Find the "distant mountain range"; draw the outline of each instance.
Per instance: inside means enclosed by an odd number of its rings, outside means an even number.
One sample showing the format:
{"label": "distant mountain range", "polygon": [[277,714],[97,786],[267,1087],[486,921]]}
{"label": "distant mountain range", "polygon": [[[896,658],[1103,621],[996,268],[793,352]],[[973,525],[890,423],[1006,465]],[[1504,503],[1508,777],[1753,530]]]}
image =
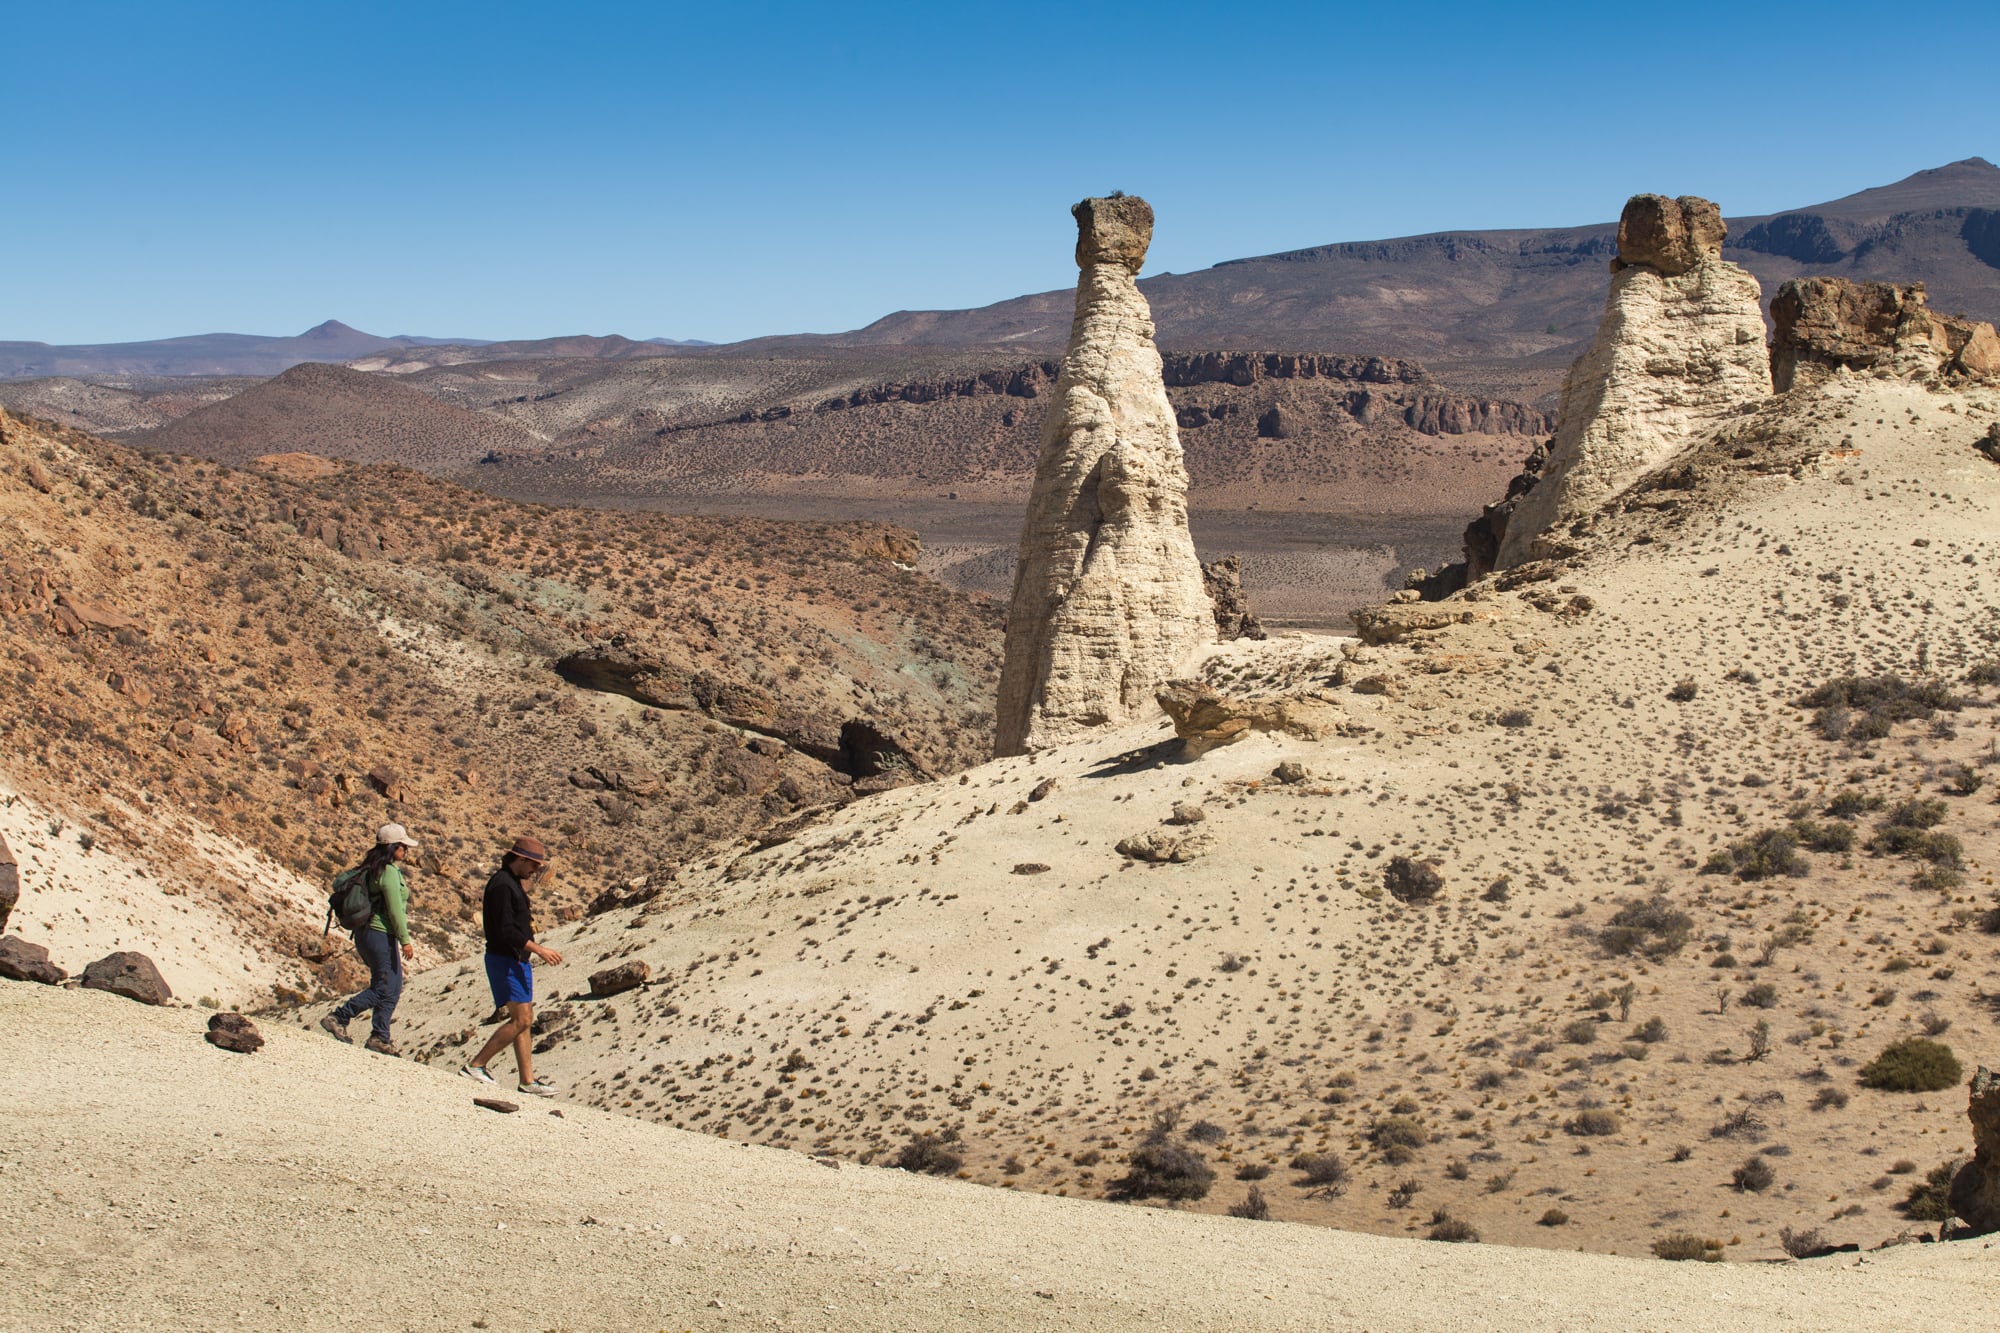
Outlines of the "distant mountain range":
{"label": "distant mountain range", "polygon": [[634,347],[672,348],[710,345],[697,341],[654,339],[641,343],[623,338],[568,338],[502,343],[483,340],[402,335],[380,338],[331,319],[298,335],[282,337],[220,333],[125,343],[74,345],[0,341],[0,378],[81,377],[116,375],[171,377],[226,376],[272,376],[303,362],[344,362],[375,355],[393,355],[415,348],[485,348],[500,356],[535,357],[537,348],[560,345],[541,355],[584,356],[604,354],[586,349],[600,343],[613,354]]}
{"label": "distant mountain range", "polygon": [[[1143,281],[1163,348],[1189,351],[1230,348],[1421,357],[1439,378],[1464,389],[1551,406],[1563,370],[1592,335],[1602,307],[1616,224],[1607,222],[1568,228],[1444,232],[1414,237],[1339,243],[1226,262],[1189,274],[1164,274]],[[942,350],[980,349],[996,359],[1038,357],[1059,349],[1066,339],[1073,298],[1067,287],[966,310],[900,311],[846,334],[773,336],[730,345],[604,337],[568,337],[512,342],[368,335],[332,320],[291,339],[218,334],[151,342],[72,347],[0,342],[0,378],[138,376],[270,376],[302,361],[336,361],[401,375],[476,361],[614,362],[689,355],[820,355],[833,349],[876,348],[926,358]],[[1727,254],[1760,279],[1767,297],[1787,278],[1831,274],[1859,280],[1925,281],[1935,308],[2000,322],[2000,168],[1976,156],[1836,200],[1768,215],[1731,218]]]}

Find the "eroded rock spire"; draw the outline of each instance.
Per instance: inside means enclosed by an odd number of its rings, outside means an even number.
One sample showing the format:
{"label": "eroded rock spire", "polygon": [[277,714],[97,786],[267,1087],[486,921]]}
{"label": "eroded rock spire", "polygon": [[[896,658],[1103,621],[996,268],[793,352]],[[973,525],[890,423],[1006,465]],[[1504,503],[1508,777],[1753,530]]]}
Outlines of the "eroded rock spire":
{"label": "eroded rock spire", "polygon": [[1068,350],[1044,428],[1029,508],[1023,529],[998,699],[995,754],[1003,757],[1059,744],[1097,727],[1120,724],[1155,712],[1154,690],[1183,669],[1194,650],[1215,640],[1216,624],[1186,522],[1187,475],[1147,303],[1135,284],[1153,231],[1153,210],[1137,196],[1085,199],[1072,210],[1078,225],[1076,260],[1081,271]]}
{"label": "eroded rock spire", "polygon": [[1621,217],[1612,283],[1603,317],[1590,350],[1572,366],[1564,386],[1558,428],[1544,473],[1508,518],[1494,565],[1502,569],[1562,550],[1567,528],[1679,450],[1700,431],[1772,391],[1757,281],[1720,255],[1727,230],[1716,204],[1700,198],[1638,195],[1629,200]]}

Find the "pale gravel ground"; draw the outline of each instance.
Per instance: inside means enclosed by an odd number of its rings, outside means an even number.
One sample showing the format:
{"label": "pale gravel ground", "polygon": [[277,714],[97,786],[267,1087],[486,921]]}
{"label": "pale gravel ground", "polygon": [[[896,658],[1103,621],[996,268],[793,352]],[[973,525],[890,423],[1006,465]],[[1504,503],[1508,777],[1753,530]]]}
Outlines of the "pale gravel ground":
{"label": "pale gravel ground", "polygon": [[793,1153],[739,1145],[572,1106],[558,1120],[539,1102],[508,1118],[472,1107],[473,1086],[443,1071],[389,1061],[267,1022],[267,1048],[248,1058],[205,1046],[201,1010],[148,1010],[106,995],[0,983],[0,1051],[16,1081],[0,1122],[0,1330],[380,1329],[626,1330],[738,1328],[891,1329],[1760,1329],[1957,1329],[1985,1315],[1998,1290],[1987,1240],[1773,1266],[1677,1264],[1492,1246],[1452,1246],[1020,1194],[848,1165],[833,1170]]}

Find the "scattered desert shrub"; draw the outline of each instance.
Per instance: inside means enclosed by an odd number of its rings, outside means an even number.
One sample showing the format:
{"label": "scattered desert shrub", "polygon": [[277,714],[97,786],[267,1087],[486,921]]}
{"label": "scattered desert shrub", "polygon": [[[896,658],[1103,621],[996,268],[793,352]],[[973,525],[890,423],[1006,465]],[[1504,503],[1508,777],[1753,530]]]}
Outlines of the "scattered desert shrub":
{"label": "scattered desert shrub", "polygon": [[1702,868],[1702,874],[1735,874],[1745,880],[1757,880],[1781,876],[1802,877],[1809,872],[1809,863],[1798,852],[1799,841],[1791,829],[1766,829],[1711,855]]}
{"label": "scattered desert shrub", "polygon": [[1798,819],[1793,822],[1790,830],[1799,844],[1813,851],[1825,853],[1845,853],[1851,851],[1856,842],[1857,830],[1853,824],[1839,819],[1820,820]]}
{"label": "scattered desert shrub", "polygon": [[1831,1247],[1822,1232],[1815,1228],[1797,1232],[1787,1225],[1780,1230],[1780,1244],[1786,1254],[1793,1259],[1804,1259],[1823,1253]]}
{"label": "scattered desert shrub", "polygon": [[1132,1199],[1157,1197],[1179,1202],[1204,1198],[1215,1179],[1215,1173],[1201,1154],[1181,1143],[1163,1141],[1144,1143],[1129,1155],[1129,1172],[1110,1186],[1113,1198]]}
{"label": "scattered desert shrub", "polygon": [[1445,1210],[1441,1208],[1433,1212],[1427,1237],[1431,1240],[1452,1243],[1478,1243],[1479,1233],[1471,1224],[1453,1217]]}
{"label": "scattered desert shrub", "polygon": [[1841,1109],[1847,1105],[1850,1099],[1846,1091],[1832,1087],[1822,1087],[1815,1095],[1810,1104],[1812,1110]]}
{"label": "scattered desert shrub", "polygon": [[1653,1016],[1634,1029],[1633,1036],[1639,1041],[1650,1044],[1656,1044],[1666,1040],[1669,1035],[1668,1025],[1661,1017]]}
{"label": "scattered desert shrub", "polygon": [[1831,817],[1847,820],[1866,812],[1880,809],[1885,803],[1881,796],[1869,794],[1854,788],[1847,788],[1836,794],[1828,803],[1825,813]]}
{"label": "scattered desert shrub", "polygon": [[1228,1214],[1233,1217],[1255,1220],[1270,1220],[1270,1210],[1267,1200],[1259,1187],[1252,1184],[1243,1200],[1228,1209]]}
{"label": "scattered desert shrub", "polygon": [[2000,660],[1990,660],[1975,664],[1969,669],[1965,677],[1966,683],[1978,686],[2000,685]]}
{"label": "scattered desert shrub", "polygon": [[1337,1154],[1326,1152],[1301,1154],[1293,1159],[1292,1168],[1302,1173],[1301,1184],[1315,1191],[1329,1195],[1337,1195],[1344,1192],[1349,1182],[1349,1172],[1345,1163]]}
{"label": "scattered desert shrub", "polygon": [[1753,1155],[1732,1171],[1732,1183],[1739,1192],[1762,1192],[1770,1187],[1775,1179],[1775,1171],[1764,1157]]}
{"label": "scattered desert shrub", "polygon": [[1669,689],[1666,696],[1670,701],[1679,702],[1688,702],[1693,700],[1697,697],[1699,690],[1698,684],[1690,679],[1683,679]]}
{"label": "scattered desert shrub", "polygon": [[1514,708],[1499,713],[1495,718],[1496,723],[1503,728],[1521,729],[1533,726],[1533,714],[1526,709]]}
{"label": "scattered desert shrub", "polygon": [[1676,908],[1662,895],[1650,899],[1626,901],[1611,917],[1606,927],[1598,932],[1598,943],[1609,953],[1620,956],[1638,953],[1656,962],[1679,952],[1693,935],[1694,918]]}
{"label": "scattered desert shrub", "polygon": [[1619,1132],[1622,1122],[1617,1112],[1608,1108],[1588,1108],[1578,1111],[1563,1127],[1572,1135],[1592,1137],[1610,1136]]}
{"label": "scattered desert shrub", "polygon": [[1264,1163],[1244,1162],[1237,1167],[1234,1173],[1235,1178],[1240,1181],[1259,1181],[1270,1176],[1272,1167]]}
{"label": "scattered desert shrub", "polygon": [[1751,1107],[1743,1107],[1727,1116],[1710,1128],[1710,1136],[1718,1138],[1754,1137],[1763,1133],[1767,1128],[1767,1122]]}
{"label": "scattered desert shrub", "polygon": [[1948,768],[1945,775],[1948,789],[1955,795],[1966,796],[1974,794],[1982,788],[1984,777],[1968,765],[1960,764]]}
{"label": "scattered desert shrub", "polygon": [[1570,1220],[1569,1215],[1559,1207],[1549,1207],[1538,1220],[1538,1225],[1545,1227],[1558,1227],[1566,1225]]}
{"label": "scattered desert shrub", "polygon": [[1368,1131],[1368,1138],[1373,1145],[1387,1156],[1394,1149],[1413,1150],[1425,1146],[1429,1140],[1428,1131],[1420,1121],[1408,1115],[1392,1115],[1375,1119]]}
{"label": "scattered desert shrub", "polygon": [[1921,1182],[1912,1185],[1899,1206],[1906,1216],[1917,1221],[1948,1221],[1955,1215],[1949,1200],[1950,1186],[1960,1164],[1954,1159],[1932,1168]]}
{"label": "scattered desert shrub", "polygon": [[1187,1138],[1198,1143],[1211,1144],[1222,1141],[1227,1135],[1227,1131],[1221,1126],[1205,1119],[1196,1122],[1187,1132]]}
{"label": "scattered desert shrub", "polygon": [[1573,1020],[1563,1026],[1562,1033],[1563,1040],[1571,1044],[1592,1044],[1597,1040],[1599,1024],[1597,1020],[1586,1017]]}
{"label": "scattered desert shrub", "polygon": [[1415,860],[1407,856],[1398,855],[1390,860],[1384,871],[1384,886],[1393,897],[1403,902],[1426,902],[1436,897],[1442,888],[1442,878],[1433,863]]}
{"label": "scattered desert shrub", "polygon": [[1174,1202],[1197,1200],[1206,1195],[1216,1176],[1203,1155],[1175,1137],[1182,1109],[1171,1105],[1156,1111],[1144,1140],[1128,1157],[1129,1172],[1109,1185],[1109,1196],[1121,1200],[1158,1197]]}
{"label": "scattered desert shrub", "polygon": [[1692,1233],[1681,1232],[1668,1235],[1653,1242],[1651,1250],[1661,1260],[1679,1261],[1720,1262],[1723,1256],[1723,1243],[1716,1239],[1700,1237]]}
{"label": "scattered desert shrub", "polygon": [[1842,676],[1821,686],[1801,698],[1798,705],[1815,710],[1814,726],[1820,735],[1830,740],[1844,736],[1863,741],[1887,736],[1896,722],[1931,719],[1938,710],[1956,711],[1963,703],[1939,682],[1912,683],[1895,674],[1875,677]]}
{"label": "scattered desert shrub", "polygon": [[892,1164],[898,1169],[918,1173],[943,1176],[956,1174],[963,1165],[962,1155],[954,1150],[957,1138],[949,1130],[942,1134],[926,1132],[917,1135],[899,1151]]}
{"label": "scattered desert shrub", "polygon": [[1740,1004],[1762,1009],[1769,1009],[1776,1005],[1778,998],[1777,987],[1770,983],[1759,983],[1747,989],[1738,1000]]}
{"label": "scattered desert shrub", "polygon": [[1911,1037],[1894,1042],[1860,1072],[1864,1086],[1891,1091],[1921,1092],[1938,1091],[1957,1086],[1963,1074],[1962,1066],[1948,1045],[1921,1037]]}

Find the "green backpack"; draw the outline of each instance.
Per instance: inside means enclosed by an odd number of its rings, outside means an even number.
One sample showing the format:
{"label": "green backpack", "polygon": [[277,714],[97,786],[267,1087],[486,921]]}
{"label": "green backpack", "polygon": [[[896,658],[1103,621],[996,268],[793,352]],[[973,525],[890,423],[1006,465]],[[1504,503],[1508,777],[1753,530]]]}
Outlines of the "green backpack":
{"label": "green backpack", "polygon": [[336,920],[345,930],[358,931],[367,928],[377,911],[376,896],[369,878],[359,867],[338,873],[332,881],[332,892],[329,898],[327,923],[322,935],[330,933],[331,926]]}

